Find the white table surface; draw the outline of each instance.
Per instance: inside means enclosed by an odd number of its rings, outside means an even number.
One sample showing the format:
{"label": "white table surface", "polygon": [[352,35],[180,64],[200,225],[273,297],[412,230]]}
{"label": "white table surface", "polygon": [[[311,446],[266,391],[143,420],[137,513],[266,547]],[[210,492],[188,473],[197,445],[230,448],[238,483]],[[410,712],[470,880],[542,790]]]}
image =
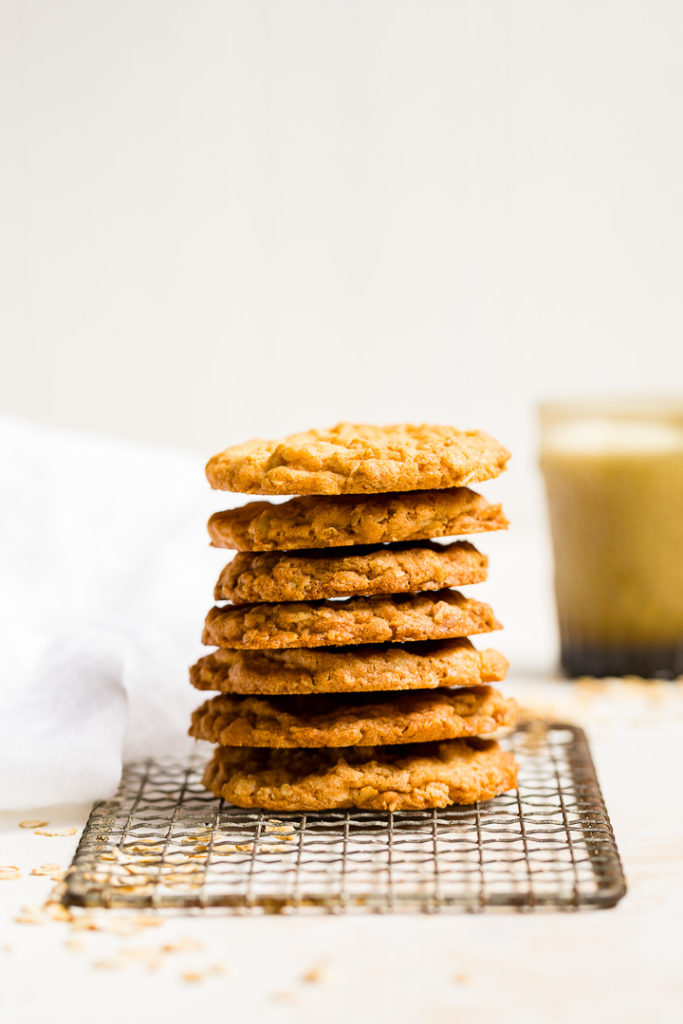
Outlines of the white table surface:
{"label": "white table surface", "polygon": [[[123,911],[85,912],[98,929],[82,930],[83,913],[70,922],[18,923],[21,906],[39,907],[54,883],[30,872],[46,862],[67,866],[78,836],[43,836],[17,826],[27,818],[50,821],[49,830],[81,828],[90,809],[82,805],[0,816],[0,864],[18,866],[22,877],[0,881],[0,1020],[12,1022],[47,1020],[83,1022],[207,1020],[215,1015],[234,1020],[319,1021],[349,1019],[391,1024],[466,1020],[550,1024],[573,1021],[680,1021],[683,996],[681,925],[683,918],[683,813],[680,795],[683,776],[683,684],[618,682],[573,684],[511,677],[508,688],[527,706],[579,723],[587,729],[630,889],[618,908],[579,913],[287,918],[156,916],[157,924],[120,934],[137,916]],[[177,942],[189,948],[159,952]]]}

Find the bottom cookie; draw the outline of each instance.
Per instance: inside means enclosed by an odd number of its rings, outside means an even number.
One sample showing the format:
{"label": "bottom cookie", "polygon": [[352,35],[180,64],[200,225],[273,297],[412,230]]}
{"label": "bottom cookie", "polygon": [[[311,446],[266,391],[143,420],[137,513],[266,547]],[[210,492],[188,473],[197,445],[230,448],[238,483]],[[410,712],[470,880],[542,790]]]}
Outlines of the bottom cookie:
{"label": "bottom cookie", "polygon": [[319,749],[218,748],[205,770],[202,782],[212,793],[240,807],[293,812],[353,808],[388,811],[442,808],[454,803],[467,804],[489,799],[516,786],[518,766],[512,754],[503,750],[496,741],[471,738],[432,743],[376,747],[327,748]]}

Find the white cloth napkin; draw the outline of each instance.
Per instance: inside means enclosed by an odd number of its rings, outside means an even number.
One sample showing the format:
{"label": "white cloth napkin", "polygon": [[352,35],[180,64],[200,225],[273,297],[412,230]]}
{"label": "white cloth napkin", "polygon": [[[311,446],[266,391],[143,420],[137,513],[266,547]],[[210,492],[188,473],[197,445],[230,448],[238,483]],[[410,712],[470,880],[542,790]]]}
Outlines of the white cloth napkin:
{"label": "white cloth napkin", "polygon": [[211,603],[213,583],[229,554],[210,549],[204,524],[210,512],[236,503],[228,496],[209,491],[200,456],[38,427],[20,420],[0,417],[0,623],[2,674],[0,685],[0,808],[6,809],[91,800],[111,795],[118,783],[123,760],[183,751],[192,742],[186,737],[190,711],[203,697],[188,684],[187,667],[202,651],[199,640],[203,617]]}

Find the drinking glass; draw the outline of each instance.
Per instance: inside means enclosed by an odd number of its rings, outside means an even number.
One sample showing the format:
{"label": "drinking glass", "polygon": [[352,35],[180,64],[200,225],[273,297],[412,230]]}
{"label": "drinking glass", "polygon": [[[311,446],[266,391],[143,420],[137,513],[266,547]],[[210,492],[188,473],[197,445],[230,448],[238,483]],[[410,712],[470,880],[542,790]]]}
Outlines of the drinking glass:
{"label": "drinking glass", "polygon": [[595,400],[543,403],[540,408],[541,463],[549,511],[554,558],[554,582],[561,643],[561,665],[567,675],[673,677],[683,673],[683,397],[668,399]]}

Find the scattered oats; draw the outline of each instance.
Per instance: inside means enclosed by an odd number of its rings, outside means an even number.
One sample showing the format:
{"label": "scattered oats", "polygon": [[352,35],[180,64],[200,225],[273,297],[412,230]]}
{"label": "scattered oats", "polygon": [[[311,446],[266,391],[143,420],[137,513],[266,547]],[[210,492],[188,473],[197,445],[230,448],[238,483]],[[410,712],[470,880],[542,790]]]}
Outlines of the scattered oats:
{"label": "scattered oats", "polygon": [[297,832],[296,827],[289,823],[282,823],[275,819],[269,819],[265,824],[264,834],[269,835],[276,835],[282,840],[290,842],[294,840]]}
{"label": "scattered oats", "polygon": [[57,883],[63,879],[66,869],[62,868],[60,865],[52,863],[46,863],[32,869],[31,875],[38,876],[47,876]]}
{"label": "scattered oats", "polygon": [[454,981],[460,984],[464,984],[470,981],[470,977],[467,973],[459,972],[452,975],[453,981]]}
{"label": "scattered oats", "polygon": [[188,890],[186,889],[199,889],[202,885],[201,877],[203,876],[203,872],[196,872],[200,877],[195,880],[188,876],[188,873],[178,874],[165,874],[160,881],[159,884],[161,888]]}
{"label": "scattered oats", "polygon": [[195,951],[202,950],[204,947],[202,943],[190,937],[183,937],[175,941],[167,943],[161,946],[161,952],[165,953],[180,952]]}
{"label": "scattered oats", "polygon": [[32,869],[31,874],[34,875],[47,875],[63,870],[59,864],[51,862],[46,862],[38,867]]}
{"label": "scattered oats", "polygon": [[195,845],[202,844],[208,845],[211,840],[212,834],[211,830],[207,830],[197,834],[192,834],[175,839],[175,841],[184,844],[191,844]]}
{"label": "scattered oats", "polygon": [[36,924],[45,923],[51,919],[43,907],[30,907],[26,906],[21,908],[18,914],[14,917],[14,922],[22,924]]}
{"label": "scattered oats", "polygon": [[66,907],[59,903],[51,903],[46,904],[46,909],[52,920],[59,921],[72,922],[74,918],[70,910]]}
{"label": "scattered oats", "polygon": [[214,846],[214,852],[219,855],[237,852],[244,852],[251,853],[255,852],[259,854],[268,853],[282,853],[282,841],[289,841],[295,837],[287,836],[278,836],[278,843],[259,843],[249,842],[237,844],[222,844]]}
{"label": "scattered oats", "polygon": [[48,901],[41,906],[26,906],[22,907],[19,913],[15,916],[14,921],[23,924],[43,924],[58,921],[74,922],[74,917],[70,910],[57,902],[52,901]]}
{"label": "scattered oats", "polygon": [[29,819],[19,823],[20,828],[28,829],[32,829],[41,828],[49,825],[49,821],[43,820],[37,820]]}
{"label": "scattered oats", "polygon": [[124,892],[130,894],[141,895],[148,894],[154,890],[154,884],[151,880],[143,881],[137,884],[130,884],[122,879],[113,878],[103,880],[114,887],[120,892]]}
{"label": "scattered oats", "polygon": [[14,880],[22,878],[19,868],[17,866],[9,865],[0,865],[0,880]]}
{"label": "scattered oats", "polygon": [[91,916],[87,914],[79,914],[74,916],[72,922],[71,921],[73,931],[92,931],[99,930],[97,924]]}
{"label": "scattered oats", "polygon": [[271,993],[270,997],[273,1001],[287,1003],[291,1003],[296,1002],[297,998],[296,992],[289,990],[278,990]]}
{"label": "scattered oats", "polygon": [[64,944],[65,948],[72,952],[80,952],[85,949],[85,945],[82,941],[75,939],[67,939]]}
{"label": "scattered oats", "polygon": [[86,911],[75,915],[72,922],[72,931],[76,932],[87,931],[94,931],[111,932],[118,934],[121,930],[118,924],[118,918],[110,917],[106,922],[100,917],[99,919],[90,912]]}
{"label": "scattered oats", "polygon": [[179,857],[168,858],[161,869],[165,871],[170,868],[177,873],[181,872],[196,873],[201,870],[197,865],[187,861],[187,855],[184,854]]}
{"label": "scattered oats", "polygon": [[125,871],[129,874],[139,876],[149,876],[149,865],[141,862],[141,859],[136,862],[125,863],[122,865]]}
{"label": "scattered oats", "polygon": [[114,850],[119,854],[126,855],[124,854],[138,853],[150,855],[163,852],[164,845],[159,843],[147,843],[138,842],[133,844],[127,845],[123,848],[118,847]]}
{"label": "scattered oats", "polygon": [[138,949],[127,947],[123,947],[119,953],[119,957],[125,960],[142,961],[149,970],[155,970],[161,967],[162,963],[162,957],[159,951],[152,949]]}
{"label": "scattered oats", "polygon": [[34,834],[52,837],[62,837],[77,835],[78,829],[74,827],[70,828],[63,828],[50,831],[47,831],[41,828],[35,829]]}
{"label": "scattered oats", "polygon": [[124,913],[117,915],[110,910],[104,910],[99,914],[87,911],[71,916],[72,924],[72,931],[97,931],[126,936],[137,934],[146,927],[159,925],[162,920],[146,915],[131,915]]}
{"label": "scattered oats", "polygon": [[156,927],[161,925],[162,921],[160,917],[152,914],[137,914],[133,919],[133,923],[137,928],[142,929],[148,927]]}
{"label": "scattered oats", "polygon": [[223,975],[227,973],[227,966],[223,964],[215,964],[210,966],[208,973],[215,975]]}
{"label": "scattered oats", "polygon": [[309,969],[301,976],[301,980],[306,983],[318,983],[322,981],[324,977],[324,971],[322,965],[317,965]]}
{"label": "scattered oats", "polygon": [[122,968],[131,963],[142,963],[149,971],[157,971],[162,965],[162,956],[158,949],[136,949],[123,945],[116,955],[108,959],[102,959],[94,962],[93,967],[109,970],[113,968]]}
{"label": "scattered oats", "polygon": [[193,971],[186,971],[181,976],[184,981],[189,983],[193,983],[198,982],[202,980],[202,976],[199,972]]}

